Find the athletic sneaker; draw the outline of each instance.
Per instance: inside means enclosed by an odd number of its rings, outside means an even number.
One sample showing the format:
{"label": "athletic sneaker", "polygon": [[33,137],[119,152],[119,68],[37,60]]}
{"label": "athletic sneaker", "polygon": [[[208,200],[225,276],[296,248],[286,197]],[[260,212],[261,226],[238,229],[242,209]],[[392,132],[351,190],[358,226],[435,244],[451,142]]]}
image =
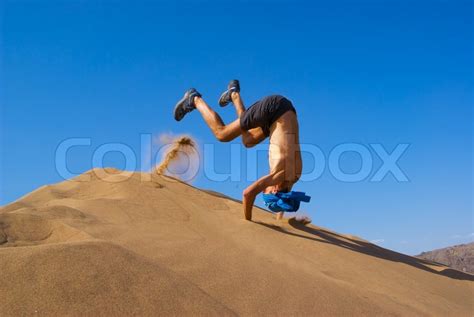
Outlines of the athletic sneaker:
{"label": "athletic sneaker", "polygon": [[240,92],[240,85],[238,80],[231,80],[229,84],[228,85],[228,89],[223,93],[222,94],[219,99],[219,104],[222,108],[223,107],[227,105],[232,101],[231,96],[232,92]]}
{"label": "athletic sneaker", "polygon": [[194,88],[189,88],[185,93],[182,99],[178,101],[174,109],[174,117],[176,121],[180,121],[188,112],[190,112],[196,108],[194,102],[194,97],[201,97],[201,94]]}

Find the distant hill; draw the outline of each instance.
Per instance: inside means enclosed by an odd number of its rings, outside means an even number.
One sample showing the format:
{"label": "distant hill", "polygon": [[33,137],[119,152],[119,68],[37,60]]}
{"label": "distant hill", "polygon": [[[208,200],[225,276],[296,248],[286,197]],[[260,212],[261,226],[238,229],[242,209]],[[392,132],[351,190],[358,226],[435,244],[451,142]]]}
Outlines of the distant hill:
{"label": "distant hill", "polygon": [[421,253],[416,257],[424,259],[437,262],[451,267],[464,272],[474,273],[474,242],[471,243],[458,245],[454,246]]}

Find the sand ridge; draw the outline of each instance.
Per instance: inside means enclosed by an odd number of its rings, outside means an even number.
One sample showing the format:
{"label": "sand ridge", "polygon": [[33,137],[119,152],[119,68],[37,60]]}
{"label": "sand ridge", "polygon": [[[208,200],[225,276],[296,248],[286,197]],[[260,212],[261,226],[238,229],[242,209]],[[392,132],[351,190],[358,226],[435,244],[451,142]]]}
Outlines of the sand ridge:
{"label": "sand ridge", "polygon": [[270,213],[256,208],[253,223],[243,220],[241,203],[217,193],[203,191],[169,177],[149,174],[123,172],[113,169],[95,169],[83,174],[75,179],[43,187],[0,209],[0,310],[2,316],[39,313],[43,315],[257,315],[417,315],[444,315],[469,316],[473,314],[474,277],[430,261],[418,259],[381,248],[354,236],[340,234],[312,225],[304,226],[293,220],[277,222]]}

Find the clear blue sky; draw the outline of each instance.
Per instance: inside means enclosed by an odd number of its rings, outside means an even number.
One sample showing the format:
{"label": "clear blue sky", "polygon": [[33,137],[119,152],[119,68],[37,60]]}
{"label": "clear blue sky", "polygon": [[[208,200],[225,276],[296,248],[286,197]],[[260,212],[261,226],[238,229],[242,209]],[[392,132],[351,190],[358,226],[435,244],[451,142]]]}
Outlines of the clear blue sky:
{"label": "clear blue sky", "polygon": [[[296,185],[295,190],[307,191],[314,199],[302,209],[312,217],[315,224],[378,241],[380,245],[410,254],[472,240],[473,226],[473,112],[473,6],[471,1],[368,1],[259,2],[189,2],[180,5],[155,2],[119,1],[1,1],[1,32],[1,205],[9,203],[40,186],[62,180],[54,166],[55,149],[62,140],[73,137],[91,137],[91,146],[71,149],[68,163],[71,170],[78,173],[91,169],[92,152],[101,144],[115,142],[127,144],[140,156],[140,133],[190,133],[201,143],[216,143],[216,171],[229,171],[230,144],[218,144],[196,111],[177,124],[171,116],[173,105],[188,87],[197,87],[212,106],[230,78],[241,79],[244,100],[249,104],[265,94],[280,93],[290,98],[296,106],[300,120],[301,142],[319,146],[327,156],[337,144],[354,143],[365,145],[380,142],[390,153],[399,142],[411,145],[398,162],[410,182],[397,182],[391,174],[379,182],[369,182],[381,163],[373,151],[374,169],[366,180],[354,183],[338,182],[326,168],[320,179]],[[249,182],[211,181],[201,173],[193,185],[220,191],[237,198]],[[341,166],[347,172],[356,172],[361,159],[352,152],[341,157]],[[124,168],[124,159],[118,154],[110,154],[105,158],[108,165]],[[216,107],[226,122],[236,118],[233,109]],[[267,169],[263,156],[258,171],[261,176]],[[305,155],[305,172],[315,163]]]}

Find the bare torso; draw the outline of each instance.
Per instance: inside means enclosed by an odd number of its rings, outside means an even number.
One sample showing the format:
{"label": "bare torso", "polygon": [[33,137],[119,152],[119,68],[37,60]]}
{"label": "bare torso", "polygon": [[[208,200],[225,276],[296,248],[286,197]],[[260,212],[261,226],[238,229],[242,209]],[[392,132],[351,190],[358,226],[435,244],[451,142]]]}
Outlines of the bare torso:
{"label": "bare torso", "polygon": [[283,169],[285,176],[285,180],[283,183],[276,186],[276,190],[290,190],[300,177],[302,172],[302,164],[299,140],[299,128],[297,116],[293,111],[288,111],[272,124],[270,131],[269,163],[270,167],[270,173],[282,171]]}

